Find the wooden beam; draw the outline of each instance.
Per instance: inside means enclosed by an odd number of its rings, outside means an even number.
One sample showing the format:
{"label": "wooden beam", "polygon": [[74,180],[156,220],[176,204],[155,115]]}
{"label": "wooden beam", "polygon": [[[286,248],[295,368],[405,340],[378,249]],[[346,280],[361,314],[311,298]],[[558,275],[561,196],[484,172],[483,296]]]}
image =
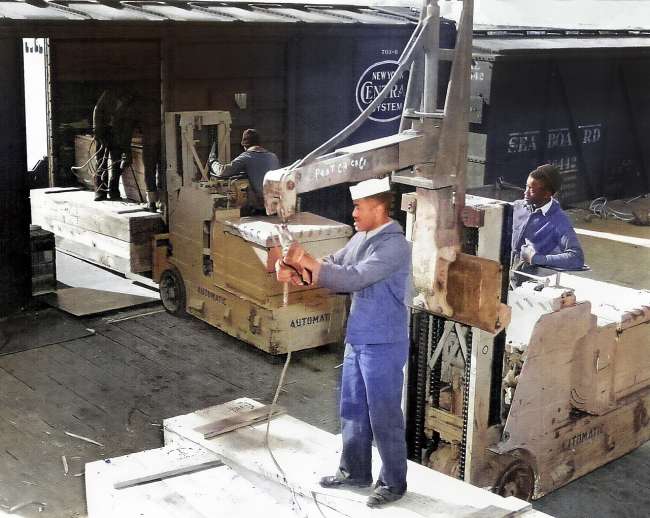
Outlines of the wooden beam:
{"label": "wooden beam", "polygon": [[[204,439],[209,439],[240,428],[261,422],[267,419],[269,414],[269,406],[263,406],[222,418],[216,421],[195,428],[195,431],[203,434]],[[285,409],[281,407],[275,407],[273,414],[274,417],[285,412]]]}
{"label": "wooden beam", "polygon": [[212,459],[200,461],[200,458],[190,457],[183,459],[179,459],[179,465],[168,466],[164,468],[147,466],[151,471],[132,476],[126,479],[115,482],[114,489],[122,489],[154,481],[162,480],[171,477],[192,473],[211,468],[223,465],[221,460],[214,458],[215,455],[206,452],[203,457]]}

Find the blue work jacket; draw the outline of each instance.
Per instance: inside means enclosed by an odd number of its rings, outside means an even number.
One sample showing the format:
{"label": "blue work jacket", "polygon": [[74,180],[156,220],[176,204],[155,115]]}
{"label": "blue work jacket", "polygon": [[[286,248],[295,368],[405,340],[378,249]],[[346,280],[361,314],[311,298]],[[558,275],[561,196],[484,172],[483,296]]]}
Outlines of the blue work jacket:
{"label": "blue work jacket", "polygon": [[377,233],[368,238],[366,232],[359,232],[353,236],[346,246],[334,254],[324,258],[318,278],[318,285],[339,293],[351,293],[351,305],[346,334],[346,343],[357,344],[371,344],[404,341],[408,340],[408,312],[406,304],[407,287],[410,283],[411,261],[411,246],[406,240],[399,224],[393,221]]}
{"label": "blue work jacket", "polygon": [[533,246],[536,252],[532,259],[532,265],[564,269],[575,270],[581,269],[584,265],[584,254],[572,224],[557,201],[553,198],[551,206],[545,215],[539,210],[532,211],[527,203],[523,200],[518,200],[513,203],[513,223],[512,246],[513,254],[519,255],[522,247],[527,239]]}

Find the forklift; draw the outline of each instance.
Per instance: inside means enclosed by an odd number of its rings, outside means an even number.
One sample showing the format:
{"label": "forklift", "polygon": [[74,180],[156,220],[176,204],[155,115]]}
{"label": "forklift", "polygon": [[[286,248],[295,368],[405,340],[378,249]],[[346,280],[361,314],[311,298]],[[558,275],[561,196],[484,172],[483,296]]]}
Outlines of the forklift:
{"label": "forklift", "polygon": [[[515,289],[510,287],[510,265],[511,205],[501,201],[465,195],[472,52],[473,1],[463,0],[455,49],[439,48],[439,7],[435,0],[425,0],[418,24],[401,57],[393,78],[360,116],[342,131],[294,165],[267,173],[264,184],[265,208],[289,226],[299,217],[299,195],[338,184],[389,176],[393,184],[408,185],[415,191],[402,196],[401,207],[406,213],[406,235],[413,247],[413,299],[411,303],[411,349],[406,382],[406,417],[410,459],[500,494],[529,500],[538,498],[627,453],[650,439],[650,293],[583,278],[578,274],[548,270],[526,278]],[[380,105],[405,70],[411,70],[399,134],[336,149]],[[438,88],[439,63],[451,61],[451,74],[446,88]]]}
{"label": "forklift", "polygon": [[[345,297],[312,287],[293,287],[285,293],[275,280],[275,262],[281,256],[282,232],[274,217],[241,217],[240,212],[247,200],[248,180],[242,177],[216,178],[209,175],[208,158],[213,144],[221,163],[230,162],[230,113],[222,111],[168,112],[165,117],[165,130],[168,233],[155,235],[152,279],[159,284],[162,304],[172,314],[187,314],[200,319],[235,337],[272,355],[282,355],[289,352],[339,342],[343,339],[346,314]],[[308,213],[300,213],[289,225],[290,234],[314,254],[326,255],[344,246],[352,232],[351,226]]]}

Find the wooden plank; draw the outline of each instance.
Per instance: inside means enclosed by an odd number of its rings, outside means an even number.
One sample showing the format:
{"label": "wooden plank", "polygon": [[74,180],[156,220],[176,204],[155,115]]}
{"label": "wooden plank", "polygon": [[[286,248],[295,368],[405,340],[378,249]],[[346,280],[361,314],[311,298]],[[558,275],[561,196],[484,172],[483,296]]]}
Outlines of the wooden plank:
{"label": "wooden plank", "polygon": [[148,256],[150,262],[151,254],[151,243],[147,242],[142,244],[137,244],[132,242],[120,240],[113,237],[55,220],[43,220],[38,223],[44,228],[59,236],[82,243],[95,248],[99,248],[111,254],[129,258],[140,257],[144,260]]}
{"label": "wooden plank", "polygon": [[[146,354],[153,359],[169,364],[173,368],[179,360],[193,369],[206,370],[219,379],[229,378],[229,372],[250,372],[250,362],[255,360],[257,353],[241,342],[196,319],[186,319],[179,322],[179,318],[166,314],[160,314],[155,317],[126,321],[117,324],[121,333],[128,333],[132,340],[136,338],[151,345]],[[253,396],[271,400],[282,365],[270,366],[266,365],[263,369],[259,369],[254,376],[237,376],[236,383],[240,389]],[[194,351],[191,355],[186,354],[188,350]]]}
{"label": "wooden plank", "polygon": [[[112,470],[113,489],[124,489],[136,485],[199,471],[223,465],[222,461],[214,454],[199,447],[189,448],[166,447],[155,450],[150,450],[132,455],[128,455],[123,458],[125,464],[130,457],[131,462],[124,466],[117,464],[118,468],[123,467],[124,469]],[[134,462],[132,457],[137,457],[139,462]]]}
{"label": "wooden plank", "polygon": [[[58,452],[62,449],[62,445],[52,446],[52,435],[57,433],[55,429],[47,425],[36,416],[33,407],[17,409],[15,414],[11,409],[13,403],[2,394],[0,400],[3,409],[0,421],[0,464],[2,468],[2,492],[0,496],[1,512],[4,517],[8,508],[19,503],[29,501],[39,501],[47,503],[46,511],[63,510],[68,506],[82,508],[83,502],[82,496],[70,495],[66,500],[61,491],[62,482],[66,481]],[[0,380],[4,391],[17,381],[0,370]],[[32,507],[10,516],[36,516],[36,508]],[[29,418],[18,418],[22,414],[29,414]],[[65,516],[72,515],[70,510]],[[30,511],[35,514],[26,514]]]}
{"label": "wooden plank", "polygon": [[520,515],[517,511],[503,510],[505,509],[495,506],[488,506],[488,507],[480,509],[472,513],[467,515],[466,518],[509,518],[514,517]]}
{"label": "wooden plank", "polygon": [[30,190],[30,197],[41,195],[41,194],[46,195],[44,194],[50,195],[60,193],[66,193],[77,192],[87,190],[82,187],[51,187],[47,188],[37,189]]}
{"label": "wooden plank", "polygon": [[52,293],[48,293],[39,297],[39,300],[45,301],[48,304],[76,316],[85,316],[158,302],[158,298],[138,296],[134,295],[109,291],[84,288],[68,288],[58,290]]}
{"label": "wooden plank", "polygon": [[[189,442],[211,450],[222,458],[224,462],[235,469],[249,470],[270,480],[285,484],[298,494],[308,497],[324,508],[328,508],[345,515],[359,517],[370,516],[373,511],[365,506],[365,496],[353,491],[339,489],[334,491],[320,488],[317,481],[321,475],[335,472],[340,452],[340,438],[286,415],[277,417],[271,425],[270,446],[279,464],[283,467],[284,475],[279,473],[268,453],[264,441],[266,427],[263,423],[240,429],[206,441],[195,429],[216,419],[261,406],[255,401],[244,397],[225,404],[201,410],[164,421],[165,444],[178,445]],[[499,496],[409,461],[408,482],[408,491],[403,499],[381,511],[387,517],[421,516],[430,517],[443,515],[460,516],[491,505],[505,509],[524,511],[521,516],[546,516],[530,510],[530,504],[516,499],[505,499]],[[373,472],[378,473],[380,465],[379,457],[375,449],[373,455]]]}
{"label": "wooden plank", "polygon": [[494,359],[495,339],[494,335],[478,329],[472,329],[472,344],[469,383],[469,403],[467,413],[466,451],[465,466],[465,481],[482,487],[490,485],[494,482],[494,477],[487,467],[488,459],[486,452],[487,445],[500,436],[500,430],[496,427],[491,430],[489,421],[492,374],[492,368]]}
{"label": "wooden plank", "polygon": [[202,459],[218,462],[217,457],[204,449],[186,444],[181,447],[173,446],[144,451],[110,459],[93,462],[86,465],[86,490],[88,514],[89,518],[141,518],[208,518],[214,516],[222,516],[232,518],[247,518],[264,515],[282,518],[295,517],[290,509],[283,507],[227,466],[222,465],[187,474],[115,490],[116,481],[126,474],[146,472],[149,466],[156,466],[165,473],[180,462],[189,465]]}
{"label": "wooden plank", "polygon": [[151,271],[151,264],[133,257],[133,264],[130,258],[108,252],[99,248],[67,238],[56,236],[56,248],[60,251],[81,259],[97,264],[122,273],[141,273]]}
{"label": "wooden plank", "polygon": [[457,428],[462,429],[463,425],[463,418],[450,412],[437,408],[433,407],[429,409],[429,416],[437,421],[445,423]]}
{"label": "wooden plank", "polygon": [[[94,201],[94,195],[93,191],[71,188],[64,189],[52,188],[30,190],[33,210],[51,210],[57,212],[69,213],[82,219],[92,219],[93,215],[108,219],[115,224],[123,224],[129,228],[131,233],[146,232],[161,227],[162,217],[159,213],[152,213],[144,210],[140,204],[127,201]],[[90,226],[89,229],[96,230]]]}
{"label": "wooden plank", "polygon": [[150,241],[152,235],[162,228],[162,222],[149,217],[153,214],[140,212],[124,214],[103,213],[89,208],[77,208],[72,206],[50,205],[32,206],[32,222],[36,224],[40,221],[49,220],[58,221],[84,229],[115,238],[123,241],[142,244]]}
{"label": "wooden plank", "polygon": [[[161,215],[143,211],[139,205],[117,202],[93,202],[87,198],[93,194],[83,191],[50,195],[46,193],[34,194],[38,191],[32,191],[32,222],[52,231],[56,234],[79,241],[83,240],[98,241],[112,253],[116,253],[115,249],[121,250],[132,246],[134,252],[150,256],[151,243],[153,236],[163,228]],[[122,207],[107,206],[101,204],[118,203]],[[74,195],[83,195],[80,201]]]}
{"label": "wooden plank", "polygon": [[35,311],[17,312],[5,318],[0,319],[0,355],[7,355],[73,340],[91,335],[93,332],[87,328],[85,324],[73,318],[67,316],[52,308],[45,308]]}
{"label": "wooden plank", "polygon": [[[269,407],[264,406],[252,409],[222,418],[214,422],[196,428],[195,430],[203,435],[204,439],[209,439],[245,426],[253,425],[265,420],[269,417]],[[274,408],[273,417],[285,412],[285,409],[281,407]]]}
{"label": "wooden plank", "polygon": [[[0,359],[0,368],[18,379],[25,380],[33,388],[33,392],[23,392],[12,404],[32,411],[57,430],[58,440],[64,441],[63,444],[74,445],[75,450],[87,454],[97,454],[99,447],[71,438],[65,437],[62,431],[65,430],[95,439],[105,444],[104,431],[100,435],[90,422],[103,422],[107,414],[105,409],[88,400],[87,396],[74,391],[74,388],[65,386],[55,372],[59,372],[64,376],[69,366],[51,362],[44,353],[61,346],[52,346],[44,349],[26,351],[18,355],[9,355]],[[60,458],[56,456],[57,469],[60,469]],[[73,416],[83,416],[83,420],[78,419]]]}
{"label": "wooden plank", "polygon": [[79,242],[57,236],[56,239],[56,249],[59,251],[110,269],[122,273],[130,271],[131,267],[130,262],[127,258],[118,256]]}
{"label": "wooden plank", "polygon": [[198,464],[195,460],[187,465],[159,468],[153,470],[152,468],[145,473],[142,473],[135,476],[131,474],[128,479],[123,480],[114,483],[114,489],[123,489],[137,485],[164,479],[172,477],[184,475],[224,465],[220,460],[209,460]]}

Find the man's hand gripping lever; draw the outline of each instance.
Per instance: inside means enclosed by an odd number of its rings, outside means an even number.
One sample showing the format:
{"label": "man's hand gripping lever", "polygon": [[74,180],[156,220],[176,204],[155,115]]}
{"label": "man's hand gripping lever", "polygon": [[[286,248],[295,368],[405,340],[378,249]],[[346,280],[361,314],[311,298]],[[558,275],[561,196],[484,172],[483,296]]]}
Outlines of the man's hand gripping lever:
{"label": "man's hand gripping lever", "polygon": [[[308,254],[300,244],[294,241],[289,231],[286,222],[278,227],[283,256],[276,261],[276,276],[278,281],[286,283],[291,282],[295,285],[300,286],[312,285],[312,263],[316,261]],[[288,284],[285,284],[285,295],[287,295],[288,289]]]}
{"label": "man's hand gripping lever", "polygon": [[288,229],[287,222],[278,225],[278,231],[283,257],[277,260],[275,266],[277,281],[284,283],[283,292],[283,305],[288,306],[289,282],[297,286],[303,286],[310,285],[312,281],[311,272],[301,267],[299,261],[295,262],[296,252],[298,248],[301,252],[300,256],[305,254],[304,249],[294,241],[293,237]]}

